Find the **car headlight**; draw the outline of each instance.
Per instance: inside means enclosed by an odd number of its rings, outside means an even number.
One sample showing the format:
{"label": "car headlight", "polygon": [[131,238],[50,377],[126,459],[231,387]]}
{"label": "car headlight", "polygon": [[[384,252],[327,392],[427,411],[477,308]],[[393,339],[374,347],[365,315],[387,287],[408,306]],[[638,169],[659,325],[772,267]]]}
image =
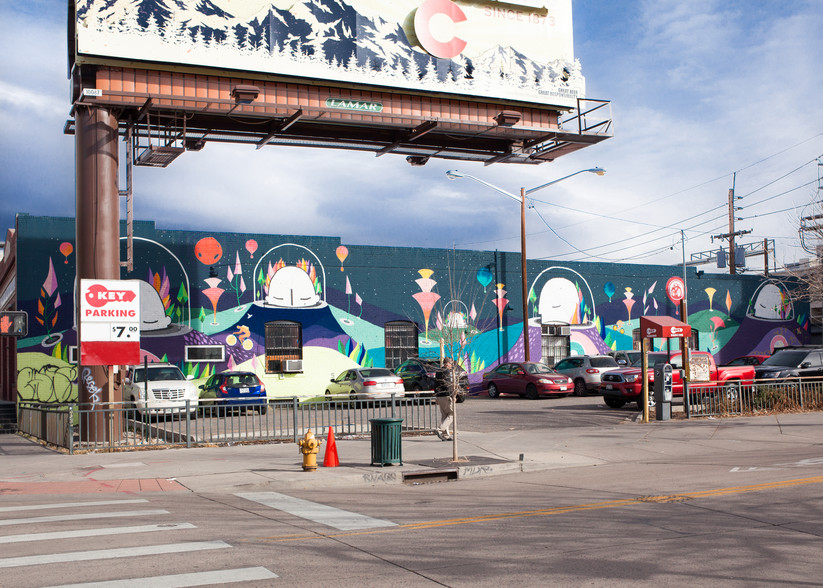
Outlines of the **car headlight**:
{"label": "car headlight", "polygon": [[544,384],[551,384],[552,382],[552,381],[545,378],[541,378],[537,380],[537,383]]}
{"label": "car headlight", "polygon": [[624,377],[625,381],[629,383],[633,383],[639,379],[639,374],[635,375],[628,375]]}
{"label": "car headlight", "polygon": [[772,378],[776,378],[780,376],[782,372],[780,371],[770,371],[768,372],[761,372],[762,377],[767,379]]}

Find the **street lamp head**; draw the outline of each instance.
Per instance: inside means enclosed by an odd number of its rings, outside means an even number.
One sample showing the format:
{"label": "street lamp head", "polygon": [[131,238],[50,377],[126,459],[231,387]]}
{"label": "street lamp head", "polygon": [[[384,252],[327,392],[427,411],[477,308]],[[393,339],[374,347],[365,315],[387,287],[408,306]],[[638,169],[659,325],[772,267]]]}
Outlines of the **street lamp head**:
{"label": "street lamp head", "polygon": [[599,176],[603,176],[606,172],[606,170],[602,168],[598,167],[596,167],[585,171],[587,171],[591,173],[593,173]]}
{"label": "street lamp head", "polygon": [[452,180],[465,177],[464,174],[456,170],[448,170],[446,173],[448,179]]}

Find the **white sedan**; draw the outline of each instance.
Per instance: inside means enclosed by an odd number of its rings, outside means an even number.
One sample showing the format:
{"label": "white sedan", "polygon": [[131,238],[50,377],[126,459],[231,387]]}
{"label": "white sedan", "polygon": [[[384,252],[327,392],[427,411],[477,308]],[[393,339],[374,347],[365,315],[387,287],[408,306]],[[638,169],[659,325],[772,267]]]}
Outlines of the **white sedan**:
{"label": "white sedan", "polygon": [[393,393],[398,398],[404,396],[405,392],[402,379],[387,368],[356,368],[344,371],[337,378],[331,379],[325,392],[326,396],[347,396],[352,399],[390,399]]}

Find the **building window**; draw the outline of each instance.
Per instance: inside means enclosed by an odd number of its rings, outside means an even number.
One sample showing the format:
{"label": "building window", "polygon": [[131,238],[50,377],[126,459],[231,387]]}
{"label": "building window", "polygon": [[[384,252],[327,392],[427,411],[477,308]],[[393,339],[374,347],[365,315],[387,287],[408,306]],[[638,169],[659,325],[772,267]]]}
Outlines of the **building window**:
{"label": "building window", "polygon": [[221,362],[225,361],[225,347],[222,345],[189,345],[185,347],[185,361],[190,362]]}
{"label": "building window", "polygon": [[418,348],[418,329],[415,323],[408,321],[392,321],[385,324],[384,330],[385,336],[385,368],[393,369],[410,357],[417,357],[419,353]]}
{"label": "building window", "polygon": [[[265,328],[266,350],[266,373],[281,373],[289,371],[302,371],[302,364],[298,364],[295,360],[302,360],[302,325],[296,322],[288,321],[274,321],[266,324]],[[300,369],[295,368],[299,365]]]}
{"label": "building window", "polygon": [[570,325],[546,324],[542,326],[542,343],[541,347],[542,355],[542,361],[548,365],[553,366],[560,360],[569,356],[570,352]]}

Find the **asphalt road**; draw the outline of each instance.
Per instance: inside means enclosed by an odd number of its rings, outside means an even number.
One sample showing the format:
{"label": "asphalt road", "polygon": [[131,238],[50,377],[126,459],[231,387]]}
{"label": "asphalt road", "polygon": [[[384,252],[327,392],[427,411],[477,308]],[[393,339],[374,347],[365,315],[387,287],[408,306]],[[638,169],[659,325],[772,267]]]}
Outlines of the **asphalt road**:
{"label": "asphalt road", "polygon": [[[98,586],[153,586],[219,585],[312,587],[429,586],[823,586],[823,438],[803,427],[765,449],[750,450],[742,440],[708,452],[696,442],[693,454],[649,451],[643,459],[597,466],[573,467],[449,482],[276,492],[39,495],[0,497],[0,583],[5,586],[58,586],[118,580],[117,584],[84,584]],[[592,423],[616,425],[637,415],[635,410],[608,410],[597,397],[561,399],[473,398],[459,407],[459,417],[474,431],[504,431],[522,427],[592,427]],[[61,539],[41,533],[73,533]],[[115,504],[95,505],[101,500],[116,500]]]}

